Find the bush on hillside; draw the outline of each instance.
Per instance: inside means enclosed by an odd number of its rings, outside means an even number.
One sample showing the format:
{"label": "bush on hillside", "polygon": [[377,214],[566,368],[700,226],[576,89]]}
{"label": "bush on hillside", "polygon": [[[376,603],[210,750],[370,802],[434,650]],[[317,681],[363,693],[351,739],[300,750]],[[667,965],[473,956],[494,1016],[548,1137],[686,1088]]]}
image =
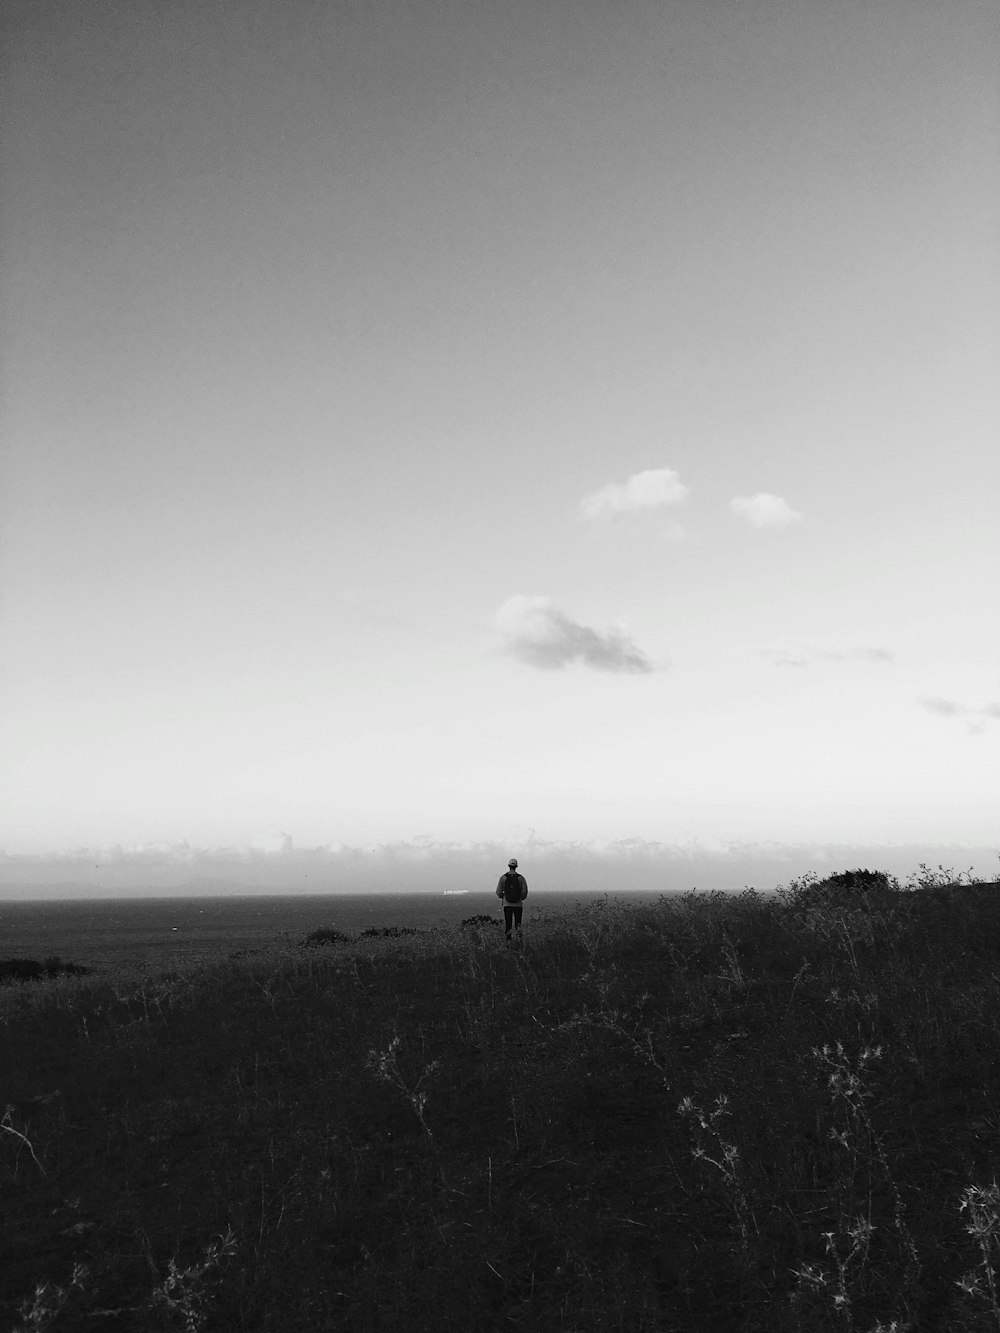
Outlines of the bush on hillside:
{"label": "bush on hillside", "polygon": [[885,872],[859,868],[837,873],[820,879],[813,873],[805,875],[800,879],[791,881],[787,888],[777,890],[779,901],[792,908],[807,908],[825,904],[850,906],[901,892],[897,879]]}
{"label": "bush on hillside", "polygon": [[854,870],[849,870],[832,875],[821,881],[817,887],[833,894],[859,894],[875,891],[887,892],[894,887],[898,887],[895,880],[884,872],[858,868]]}
{"label": "bush on hillside", "polygon": [[321,927],[310,932],[303,941],[303,945],[307,947],[323,947],[331,945],[349,943],[352,937],[331,927]]}
{"label": "bush on hillside", "polygon": [[957,871],[953,868],[940,865],[933,869],[925,863],[921,862],[917,871],[911,872],[907,877],[907,887],[912,890],[936,891],[975,886],[984,882],[975,875],[971,867],[964,871]]}
{"label": "bush on hillside", "polygon": [[420,933],[416,927],[387,926],[385,927],[369,927],[359,933],[362,938],[395,939]]}
{"label": "bush on hillside", "polygon": [[69,962],[64,962],[57,956],[47,957],[43,963],[33,959],[15,958],[0,960],[0,982],[36,980],[46,977],[55,977],[61,975],[88,975],[91,969]]}

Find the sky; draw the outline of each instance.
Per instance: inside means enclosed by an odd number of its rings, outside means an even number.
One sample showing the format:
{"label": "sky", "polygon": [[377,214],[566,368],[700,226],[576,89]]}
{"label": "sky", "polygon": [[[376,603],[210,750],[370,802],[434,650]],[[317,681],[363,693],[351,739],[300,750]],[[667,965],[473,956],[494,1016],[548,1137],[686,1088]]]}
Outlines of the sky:
{"label": "sky", "polygon": [[1000,14],[992,0],[288,0],[11,1],[3,13],[0,378],[0,848],[11,858],[171,855],[222,849],[575,846],[888,848],[919,844],[1000,851],[1000,393],[1000,193],[996,171]]}

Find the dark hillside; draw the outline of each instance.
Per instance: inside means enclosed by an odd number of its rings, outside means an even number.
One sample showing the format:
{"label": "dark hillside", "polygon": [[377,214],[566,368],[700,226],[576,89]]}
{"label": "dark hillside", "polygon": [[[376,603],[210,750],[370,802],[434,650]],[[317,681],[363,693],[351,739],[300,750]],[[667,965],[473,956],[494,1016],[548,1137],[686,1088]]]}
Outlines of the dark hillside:
{"label": "dark hillside", "polygon": [[21,1330],[463,1330],[860,1330],[967,1330],[1000,1328],[995,1278],[1000,1259],[1000,1039],[1000,888],[946,885],[928,878],[908,892],[889,882],[796,885],[778,897],[693,895],[630,908],[608,903],[555,919],[527,912],[525,949],[505,951],[493,923],[393,937],[379,934],[247,956],[177,974],[70,976],[12,984],[0,992],[0,1186],[3,1198],[0,1327]]}

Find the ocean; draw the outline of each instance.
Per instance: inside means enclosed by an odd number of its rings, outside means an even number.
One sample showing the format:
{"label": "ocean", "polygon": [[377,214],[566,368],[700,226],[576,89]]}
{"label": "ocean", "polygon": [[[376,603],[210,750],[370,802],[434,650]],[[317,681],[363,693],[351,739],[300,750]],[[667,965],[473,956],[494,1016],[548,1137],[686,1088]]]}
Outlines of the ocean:
{"label": "ocean", "polygon": [[[166,897],[0,902],[0,959],[19,957],[43,960],[50,957],[97,969],[128,964],[167,968],[223,958],[234,952],[300,943],[311,930],[329,926],[351,935],[371,927],[450,927],[476,915],[500,916],[498,899],[488,892],[331,895],[269,895],[234,897]],[[566,912],[583,903],[600,900],[602,893],[532,893],[525,907],[524,927],[529,930],[532,911]],[[626,893],[606,896],[634,903],[660,896]]]}

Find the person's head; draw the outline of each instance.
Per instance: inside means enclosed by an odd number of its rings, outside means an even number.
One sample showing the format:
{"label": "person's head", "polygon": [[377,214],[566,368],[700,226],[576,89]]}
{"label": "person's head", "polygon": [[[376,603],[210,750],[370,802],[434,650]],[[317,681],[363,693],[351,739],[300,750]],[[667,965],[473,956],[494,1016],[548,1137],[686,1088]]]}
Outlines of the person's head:
{"label": "person's head", "polygon": [[511,871],[517,870],[518,863],[516,858],[511,858],[508,863],[508,866]]}

